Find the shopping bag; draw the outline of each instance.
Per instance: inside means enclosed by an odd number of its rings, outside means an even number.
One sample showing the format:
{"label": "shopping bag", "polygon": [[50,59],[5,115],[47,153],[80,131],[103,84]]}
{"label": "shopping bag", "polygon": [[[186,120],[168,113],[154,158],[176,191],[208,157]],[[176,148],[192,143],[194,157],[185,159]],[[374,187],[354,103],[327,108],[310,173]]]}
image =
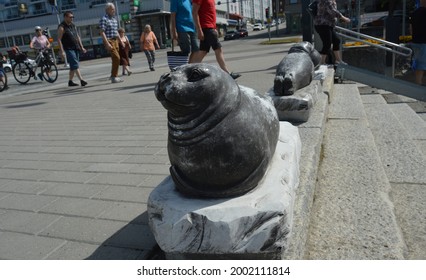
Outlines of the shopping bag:
{"label": "shopping bag", "polygon": [[177,67],[188,63],[188,58],[189,60],[188,54],[186,54],[180,51],[174,51],[174,44],[172,44],[172,51],[168,51],[167,54],[167,59],[170,70],[172,70]]}

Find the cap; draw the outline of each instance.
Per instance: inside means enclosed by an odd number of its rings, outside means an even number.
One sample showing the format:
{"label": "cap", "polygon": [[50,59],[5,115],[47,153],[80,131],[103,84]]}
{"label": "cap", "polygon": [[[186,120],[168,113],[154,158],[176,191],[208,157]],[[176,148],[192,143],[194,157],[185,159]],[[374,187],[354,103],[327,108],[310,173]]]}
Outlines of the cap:
{"label": "cap", "polygon": [[43,30],[42,29],[40,26],[35,26],[35,31],[39,30]]}

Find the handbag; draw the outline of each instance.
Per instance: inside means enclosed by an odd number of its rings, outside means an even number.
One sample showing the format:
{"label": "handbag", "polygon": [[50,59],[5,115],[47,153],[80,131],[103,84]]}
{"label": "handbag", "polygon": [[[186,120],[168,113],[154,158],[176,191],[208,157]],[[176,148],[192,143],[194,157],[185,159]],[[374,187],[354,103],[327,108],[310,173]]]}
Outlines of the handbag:
{"label": "handbag", "polygon": [[168,51],[167,54],[167,59],[170,70],[174,70],[175,68],[185,64],[188,64],[188,58],[189,60],[188,54],[184,53],[180,51],[179,52],[175,51],[174,50],[174,45],[172,42],[172,51]]}
{"label": "handbag", "polygon": [[130,42],[127,36],[126,37],[126,43],[127,43],[129,47],[128,53],[128,57],[130,60],[133,56],[131,47]]}

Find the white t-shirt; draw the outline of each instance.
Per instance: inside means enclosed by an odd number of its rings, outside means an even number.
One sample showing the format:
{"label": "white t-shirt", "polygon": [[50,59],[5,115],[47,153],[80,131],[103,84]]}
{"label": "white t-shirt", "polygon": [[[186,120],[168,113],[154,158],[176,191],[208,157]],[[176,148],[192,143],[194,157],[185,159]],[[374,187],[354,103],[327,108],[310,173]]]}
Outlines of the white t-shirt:
{"label": "white t-shirt", "polygon": [[32,40],[33,46],[36,49],[42,49],[46,48],[48,44],[48,40],[46,36],[44,35],[40,35],[42,36],[34,36]]}

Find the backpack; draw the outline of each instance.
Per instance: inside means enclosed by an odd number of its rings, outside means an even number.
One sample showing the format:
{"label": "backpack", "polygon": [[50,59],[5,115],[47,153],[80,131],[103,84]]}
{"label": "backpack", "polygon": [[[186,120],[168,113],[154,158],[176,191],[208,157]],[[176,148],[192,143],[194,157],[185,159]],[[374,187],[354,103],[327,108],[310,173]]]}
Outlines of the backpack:
{"label": "backpack", "polygon": [[311,15],[313,17],[317,16],[318,10],[318,0],[315,0],[309,4],[307,9],[308,11]]}

